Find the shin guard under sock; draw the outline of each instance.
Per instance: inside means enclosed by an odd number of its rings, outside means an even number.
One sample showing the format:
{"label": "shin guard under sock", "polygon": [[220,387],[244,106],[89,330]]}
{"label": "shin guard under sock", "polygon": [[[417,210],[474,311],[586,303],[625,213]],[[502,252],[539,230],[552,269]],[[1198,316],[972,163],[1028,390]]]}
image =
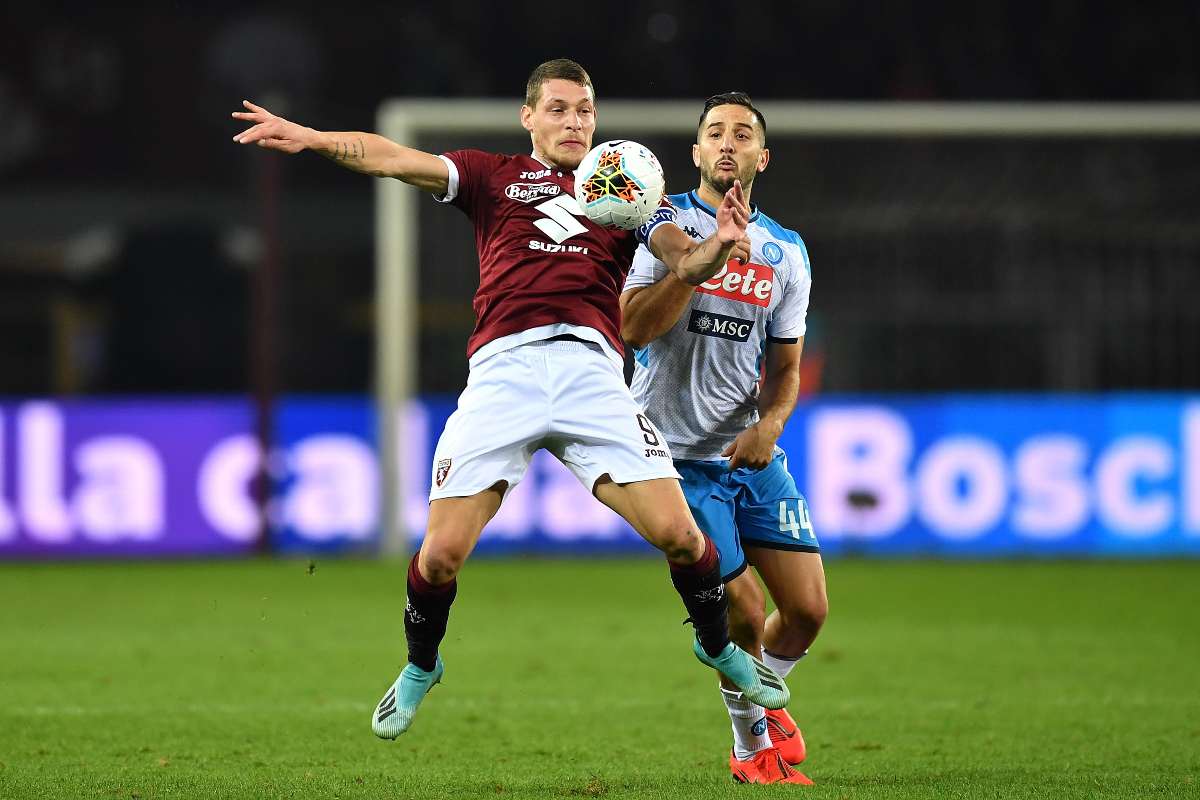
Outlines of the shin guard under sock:
{"label": "shin guard under sock", "polygon": [[728,627],[728,600],[721,577],[719,559],[716,547],[708,536],[702,533],[706,549],[698,562],[688,565],[668,561],[670,567],[672,582],[683,601],[702,647],[709,656],[717,656],[730,641]]}
{"label": "shin guard under sock", "polygon": [[449,610],[456,594],[456,578],[443,585],[436,586],[425,580],[417,567],[419,556],[415,555],[409,565],[407,580],[407,602],[404,619],[405,630],[408,647],[408,660],[426,672],[434,670],[439,645],[446,633]]}

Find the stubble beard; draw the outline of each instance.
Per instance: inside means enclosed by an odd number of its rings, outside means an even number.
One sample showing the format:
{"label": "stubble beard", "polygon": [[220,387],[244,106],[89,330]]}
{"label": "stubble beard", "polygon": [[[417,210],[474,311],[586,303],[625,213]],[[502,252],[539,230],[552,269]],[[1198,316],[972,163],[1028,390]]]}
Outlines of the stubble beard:
{"label": "stubble beard", "polygon": [[568,151],[561,156],[556,163],[564,170],[574,171],[582,161],[583,157],[586,153],[581,153],[577,155],[572,151]]}
{"label": "stubble beard", "polygon": [[722,196],[732,188],[735,180],[741,180],[743,192],[748,191],[754,179],[754,170],[747,170],[747,174],[738,176],[726,177],[723,174],[720,178],[715,175],[715,164],[701,169],[701,178],[718,196]]}
{"label": "stubble beard", "polygon": [[548,148],[544,150],[535,148],[537,154],[554,168],[566,172],[576,170],[586,154],[586,150],[578,154],[573,151],[559,148]]}

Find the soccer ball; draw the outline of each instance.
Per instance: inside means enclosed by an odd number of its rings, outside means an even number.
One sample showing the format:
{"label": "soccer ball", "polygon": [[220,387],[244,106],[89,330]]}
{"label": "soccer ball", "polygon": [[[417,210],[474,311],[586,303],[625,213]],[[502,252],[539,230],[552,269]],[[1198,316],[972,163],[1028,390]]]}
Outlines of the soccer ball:
{"label": "soccer ball", "polygon": [[629,140],[614,140],[599,144],[585,155],[575,173],[575,194],[577,202],[587,217],[598,224],[628,230],[635,229],[648,221],[660,205],[665,187],[663,171],[656,156],[645,146]]}

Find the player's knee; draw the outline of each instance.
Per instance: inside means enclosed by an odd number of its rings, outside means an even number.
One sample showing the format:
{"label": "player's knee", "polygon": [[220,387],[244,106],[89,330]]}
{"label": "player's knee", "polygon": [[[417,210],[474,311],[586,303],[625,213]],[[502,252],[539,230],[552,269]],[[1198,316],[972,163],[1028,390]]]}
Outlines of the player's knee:
{"label": "player's knee", "polygon": [[423,571],[427,580],[434,585],[440,585],[448,582],[455,577],[465,561],[466,556],[452,551],[435,549],[425,553],[422,562]]}
{"label": "player's knee", "polygon": [[429,582],[435,585],[446,583],[455,577],[468,557],[470,549],[455,542],[439,541],[442,537],[428,537],[427,546],[422,548],[421,563],[422,571]]}
{"label": "player's knee", "polygon": [[679,521],[660,525],[653,535],[653,542],[666,556],[669,561],[688,564],[698,561],[704,555],[704,541],[688,521]]}
{"label": "player's knee", "polygon": [[790,628],[814,634],[822,627],[828,614],[828,601],[824,592],[820,592],[793,599],[780,605],[780,610],[784,623]]}
{"label": "player's knee", "polygon": [[649,513],[642,513],[644,535],[647,541],[664,553],[669,561],[684,564],[696,563],[704,554],[704,539],[696,529],[689,513],[678,513],[673,509],[657,509]]}

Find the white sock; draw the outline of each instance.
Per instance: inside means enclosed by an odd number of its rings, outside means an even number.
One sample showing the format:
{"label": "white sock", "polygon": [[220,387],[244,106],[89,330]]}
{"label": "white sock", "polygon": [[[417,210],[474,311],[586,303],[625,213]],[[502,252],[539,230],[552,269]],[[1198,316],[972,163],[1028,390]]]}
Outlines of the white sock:
{"label": "white sock", "polygon": [[746,760],[754,754],[771,746],[767,728],[764,708],[744,698],[741,692],[730,691],[722,688],[721,694],[731,720],[734,739],[734,755],[739,760]]}
{"label": "white sock", "polygon": [[773,654],[764,649],[761,660],[781,677],[786,678],[795,666],[799,659],[807,655],[807,649],[801,656],[794,658],[790,658]]}

